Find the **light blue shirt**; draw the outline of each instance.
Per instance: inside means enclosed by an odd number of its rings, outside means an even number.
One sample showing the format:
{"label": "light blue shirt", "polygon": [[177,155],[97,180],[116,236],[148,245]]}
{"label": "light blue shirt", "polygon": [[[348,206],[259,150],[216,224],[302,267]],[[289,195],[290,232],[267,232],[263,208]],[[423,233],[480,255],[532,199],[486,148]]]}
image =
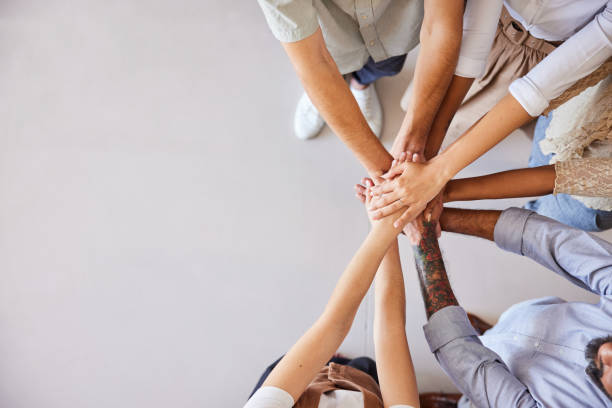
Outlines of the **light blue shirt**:
{"label": "light blue shirt", "polygon": [[495,227],[495,241],[500,248],[529,257],[579,286],[601,296],[599,303],[570,302],[554,297],[526,301],[513,306],[503,314],[496,325],[479,338],[471,326],[463,309],[457,306],[447,307],[432,315],[424,330],[430,348],[445,371],[464,394],[458,407],[612,407],[612,402],[591,381],[586,374],[585,347],[590,340],[612,334],[612,244],[583,231],[572,228],[527,210],[512,208],[502,213]]}

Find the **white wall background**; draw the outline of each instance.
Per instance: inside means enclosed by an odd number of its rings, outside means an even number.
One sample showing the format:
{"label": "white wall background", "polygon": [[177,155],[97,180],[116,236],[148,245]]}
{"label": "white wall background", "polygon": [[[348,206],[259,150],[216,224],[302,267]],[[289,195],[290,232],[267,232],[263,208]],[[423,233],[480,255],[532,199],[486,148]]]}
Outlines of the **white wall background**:
{"label": "white wall background", "polygon": [[[364,171],[328,129],[316,140],[302,143],[292,136],[292,114],[301,88],[279,44],[273,39],[255,2],[232,3],[195,0],[5,0],[0,3],[0,406],[8,408],[207,407],[240,407],[265,365],[285,351],[317,316],[342,270],[368,230],[361,206],[354,200],[352,187]],[[552,294],[572,299],[593,299],[530,261],[501,251],[490,242],[451,235],[442,238],[448,269],[461,304],[492,321],[511,304],[524,299]],[[429,352],[420,331],[425,318],[409,248],[402,243],[408,298],[408,330],[421,390],[453,390]],[[526,165],[530,141],[517,133],[463,173],[477,174]],[[411,74],[409,67],[401,76],[380,81],[379,89],[386,112],[384,142],[389,146],[402,117],[398,102]],[[368,297],[342,352],[351,356],[371,353],[371,301]],[[505,208],[507,201],[472,206]]]}

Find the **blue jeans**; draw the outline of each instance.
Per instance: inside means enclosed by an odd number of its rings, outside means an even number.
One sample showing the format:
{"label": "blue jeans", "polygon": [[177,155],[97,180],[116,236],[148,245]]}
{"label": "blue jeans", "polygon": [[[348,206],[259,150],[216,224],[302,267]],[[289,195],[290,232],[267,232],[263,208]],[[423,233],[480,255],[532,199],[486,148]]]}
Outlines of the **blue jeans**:
{"label": "blue jeans", "polygon": [[[528,202],[524,207],[543,215],[573,227],[588,231],[602,231],[612,228],[612,211],[605,211],[592,209],[587,207],[582,203],[569,195],[560,193],[556,195],[547,195],[535,200]],[[552,112],[547,116],[541,116],[536,123],[531,155],[529,161],[529,167],[534,167],[548,165],[553,154],[544,155],[539,146],[539,142],[545,138],[545,132],[552,118]]]}
{"label": "blue jeans", "polygon": [[402,69],[406,59],[407,55],[403,53],[403,55],[391,57],[382,61],[376,62],[370,57],[364,66],[359,70],[353,73],[353,75],[358,82],[363,85],[367,85],[385,76],[393,76],[398,74]]}

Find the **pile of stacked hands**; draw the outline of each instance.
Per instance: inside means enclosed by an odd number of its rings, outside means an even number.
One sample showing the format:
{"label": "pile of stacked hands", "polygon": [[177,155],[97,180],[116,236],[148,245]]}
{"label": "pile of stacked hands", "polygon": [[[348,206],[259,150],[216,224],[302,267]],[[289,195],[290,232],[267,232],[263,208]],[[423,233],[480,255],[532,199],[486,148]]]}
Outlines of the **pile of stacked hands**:
{"label": "pile of stacked hands", "polygon": [[[612,244],[587,232],[612,229],[612,1],[602,0],[466,0],[384,1],[258,0],[272,33],[281,42],[305,90],[295,112],[295,135],[302,140],[316,137],[327,123],[369,174],[354,187],[371,223],[370,231],[341,276],[322,314],[285,355],[266,369],[245,406],[249,408],[330,407],[612,407]],[[493,240],[499,248],[530,258],[578,286],[600,296],[599,304],[568,302],[554,296],[522,302],[509,308],[492,328],[460,307],[449,282],[438,243],[442,230]],[[433,354],[461,394],[419,394],[406,334],[404,283],[397,238],[402,232],[411,243],[428,321],[422,330]],[[536,121],[528,168],[455,180],[455,175],[514,131]],[[419,45],[414,77],[402,103],[406,114],[389,152],[379,140],[383,129],[383,112],[375,86],[378,79],[400,73],[409,51]],[[335,354],[349,331],[361,301],[375,280],[374,338],[376,361],[365,357],[350,359]],[[536,196],[523,207],[501,211],[447,208],[445,202]]]}

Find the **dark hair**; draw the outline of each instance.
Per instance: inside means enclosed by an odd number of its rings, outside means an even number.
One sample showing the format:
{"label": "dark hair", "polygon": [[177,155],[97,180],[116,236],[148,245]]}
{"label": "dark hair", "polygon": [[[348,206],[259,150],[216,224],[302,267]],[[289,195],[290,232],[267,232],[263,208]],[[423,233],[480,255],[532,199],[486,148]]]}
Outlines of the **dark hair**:
{"label": "dark hair", "polygon": [[585,351],[585,357],[588,362],[588,366],[586,367],[585,371],[587,375],[602,392],[612,401],[612,396],[607,392],[602,383],[601,380],[603,373],[601,369],[597,367],[596,362],[597,357],[600,346],[604,344],[612,341],[612,335],[604,337],[596,338],[590,341],[587,345]]}

